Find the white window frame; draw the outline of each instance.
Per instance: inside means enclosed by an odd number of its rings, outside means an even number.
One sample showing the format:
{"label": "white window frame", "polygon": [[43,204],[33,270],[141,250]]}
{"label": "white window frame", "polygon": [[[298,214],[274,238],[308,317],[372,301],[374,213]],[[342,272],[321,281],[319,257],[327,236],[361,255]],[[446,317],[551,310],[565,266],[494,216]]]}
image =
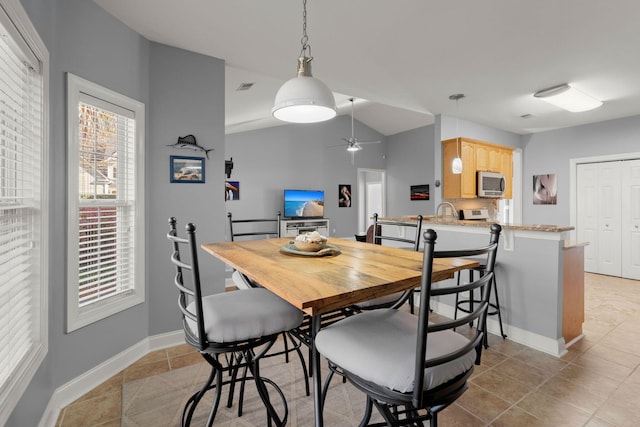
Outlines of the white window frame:
{"label": "white window frame", "polygon": [[[68,333],[144,302],[145,298],[145,195],[144,191],[145,161],[145,105],[136,100],[69,73],[67,73],[67,108],[68,162],[68,218],[67,295],[67,322],[66,329]],[[134,113],[135,123],[135,211],[133,244],[135,273],[133,287],[128,291],[81,307],[79,303],[79,273],[78,269],[79,249],[79,220],[78,215],[79,205],[79,116],[78,111],[79,103],[88,96]]]}
{"label": "white window frame", "polygon": [[0,18],[9,35],[35,63],[31,66],[39,71],[41,87],[40,123],[35,126],[40,126],[39,145],[40,154],[38,167],[40,176],[39,187],[36,191],[33,209],[36,213],[33,232],[34,238],[33,243],[38,259],[33,265],[34,278],[32,291],[33,303],[30,308],[32,319],[32,338],[31,347],[15,369],[11,373],[8,380],[0,385],[0,426],[5,424],[48,352],[48,328],[49,234],[48,230],[49,210],[48,142],[49,134],[49,53],[19,0],[0,0]]}

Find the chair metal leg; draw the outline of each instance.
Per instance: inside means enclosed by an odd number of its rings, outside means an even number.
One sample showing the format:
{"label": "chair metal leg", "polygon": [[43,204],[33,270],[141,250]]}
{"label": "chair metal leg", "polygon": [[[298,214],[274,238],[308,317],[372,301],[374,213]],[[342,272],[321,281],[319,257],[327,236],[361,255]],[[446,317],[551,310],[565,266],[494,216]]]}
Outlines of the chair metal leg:
{"label": "chair metal leg", "polygon": [[507,335],[504,333],[502,320],[498,293],[497,289],[497,285],[495,276],[494,274],[493,281],[494,292],[496,304],[496,309],[498,317],[501,336],[505,339],[507,338]]}
{"label": "chair metal leg", "polygon": [[364,415],[359,425],[359,427],[365,427],[368,425],[372,415],[373,403],[372,399],[368,396],[367,397]]}
{"label": "chair metal leg", "polygon": [[[220,378],[220,372],[213,364],[211,370],[209,377],[206,382],[202,388],[191,396],[185,405],[181,418],[181,426],[186,427],[190,425],[193,414],[198,404],[204,395],[210,388],[216,377]],[[205,359],[210,360],[205,357]]]}
{"label": "chair metal leg", "polygon": [[[254,379],[260,397],[266,407],[269,423],[270,423],[272,419],[276,426],[280,427],[286,424],[288,416],[288,407],[286,399],[280,388],[271,380],[260,376],[259,361],[259,357],[254,360],[252,350],[247,350],[246,355],[247,361],[249,364],[249,368]],[[284,408],[284,415],[281,420],[270,400],[265,384],[270,384],[279,395],[282,401]]]}
{"label": "chair metal leg", "polygon": [[285,363],[289,363],[289,356],[288,339],[288,335],[285,331],[284,333],[283,331],[282,336],[284,343],[284,349],[285,359]]}
{"label": "chair metal leg", "polygon": [[216,387],[215,385],[216,390],[215,394],[214,403],[211,408],[207,422],[207,427],[211,427],[213,425],[217,412],[218,407],[220,402],[222,386],[223,383],[221,371],[216,379]]}
{"label": "chair metal leg", "polygon": [[307,365],[300,349],[302,343],[295,343],[294,338],[290,335],[290,331],[285,333],[291,339],[293,344],[294,344],[294,348],[299,358],[300,362],[302,366],[305,385],[306,396],[310,396],[309,373],[309,369],[308,371]]}
{"label": "chair metal leg", "polygon": [[[227,403],[227,409],[232,407],[234,392],[235,394],[235,385],[238,375],[239,367],[240,366],[235,366],[237,360],[238,365],[241,363],[241,354],[233,354],[230,356],[226,356],[227,361],[229,368],[230,373],[231,371],[231,377],[229,389],[229,393]],[[244,378],[241,382],[244,383]]]}

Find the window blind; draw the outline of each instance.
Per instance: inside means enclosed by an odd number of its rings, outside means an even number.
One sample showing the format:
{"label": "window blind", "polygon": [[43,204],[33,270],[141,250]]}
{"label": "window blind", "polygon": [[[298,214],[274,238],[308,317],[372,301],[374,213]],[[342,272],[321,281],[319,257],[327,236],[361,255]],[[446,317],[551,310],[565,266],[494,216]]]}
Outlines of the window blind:
{"label": "window blind", "polygon": [[80,308],[129,291],[134,287],[135,269],[134,247],[135,213],[135,149],[135,120],[132,114],[118,107],[87,95],[82,95],[79,105],[78,172],[78,302]]}
{"label": "window blind", "polygon": [[0,384],[2,408],[10,397],[10,389],[19,381],[19,376],[41,340],[39,307],[42,282],[40,275],[40,226],[42,211],[41,202],[42,78],[39,72],[39,66],[14,28],[9,26],[4,18],[0,17],[0,62]]}

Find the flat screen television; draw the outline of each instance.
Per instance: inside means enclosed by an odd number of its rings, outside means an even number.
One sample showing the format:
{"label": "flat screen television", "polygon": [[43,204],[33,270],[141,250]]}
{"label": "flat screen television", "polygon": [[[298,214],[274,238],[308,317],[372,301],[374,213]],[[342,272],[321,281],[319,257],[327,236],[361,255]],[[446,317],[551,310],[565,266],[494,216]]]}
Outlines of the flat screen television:
{"label": "flat screen television", "polygon": [[308,218],[324,218],[324,191],[320,190],[302,190],[284,189],[284,217],[293,219]]}

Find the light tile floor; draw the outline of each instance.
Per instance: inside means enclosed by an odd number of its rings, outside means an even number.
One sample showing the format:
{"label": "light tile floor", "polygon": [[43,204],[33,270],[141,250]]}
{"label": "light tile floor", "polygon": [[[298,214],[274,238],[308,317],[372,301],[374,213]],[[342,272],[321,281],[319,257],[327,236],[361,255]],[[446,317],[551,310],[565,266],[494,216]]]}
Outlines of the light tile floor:
{"label": "light tile floor", "polygon": [[[483,353],[482,365],[477,367],[467,392],[455,403],[440,414],[439,421],[441,426],[582,426],[595,427],[640,425],[640,309],[640,282],[598,275],[585,274],[585,322],[583,326],[585,337],[570,348],[568,354],[559,359],[496,336],[490,336],[490,349]],[[123,385],[202,362],[201,356],[185,345],[152,352],[62,410],[56,425],[60,427],[89,426],[121,426]],[[301,426],[310,422],[308,417],[303,421],[292,419],[291,425]]]}

